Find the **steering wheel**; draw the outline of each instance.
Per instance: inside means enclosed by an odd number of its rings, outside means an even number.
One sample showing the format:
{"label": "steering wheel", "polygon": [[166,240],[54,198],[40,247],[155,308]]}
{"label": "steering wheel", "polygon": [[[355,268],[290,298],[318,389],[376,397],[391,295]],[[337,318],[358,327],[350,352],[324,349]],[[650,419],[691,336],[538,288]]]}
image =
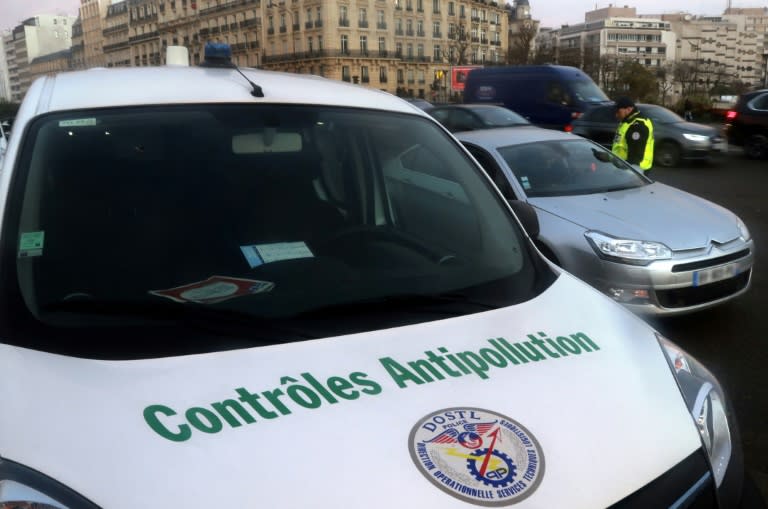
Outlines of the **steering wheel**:
{"label": "steering wheel", "polygon": [[328,246],[342,244],[351,240],[379,242],[387,242],[399,245],[417,253],[438,264],[443,264],[456,258],[453,255],[442,253],[431,247],[426,245],[418,239],[404,232],[383,226],[358,225],[344,228],[335,232],[321,240],[316,244],[321,251]]}

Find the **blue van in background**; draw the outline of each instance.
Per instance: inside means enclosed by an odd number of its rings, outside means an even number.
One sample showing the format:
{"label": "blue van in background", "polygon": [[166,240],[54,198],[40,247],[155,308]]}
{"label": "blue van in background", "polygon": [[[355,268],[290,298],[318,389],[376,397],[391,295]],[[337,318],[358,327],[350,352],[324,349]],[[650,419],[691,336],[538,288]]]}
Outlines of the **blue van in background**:
{"label": "blue van in background", "polygon": [[587,74],[574,67],[554,65],[525,65],[519,66],[488,67],[475,69],[469,72],[464,89],[464,103],[487,103],[500,104],[520,114],[536,125],[547,128],[568,131],[572,129],[571,122],[592,106],[610,103],[612,102]]}

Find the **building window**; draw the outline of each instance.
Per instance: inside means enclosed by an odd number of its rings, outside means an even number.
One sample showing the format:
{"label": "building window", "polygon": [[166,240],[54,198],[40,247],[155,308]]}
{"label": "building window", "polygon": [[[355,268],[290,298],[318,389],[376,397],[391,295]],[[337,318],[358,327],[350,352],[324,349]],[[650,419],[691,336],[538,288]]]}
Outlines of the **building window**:
{"label": "building window", "polygon": [[370,83],[369,67],[367,66],[361,66],[361,79],[362,83]]}
{"label": "building window", "polygon": [[423,58],[424,56],[424,45],[422,44],[418,44],[417,47],[417,55],[419,58]]}
{"label": "building window", "polygon": [[441,31],[440,22],[433,22],[433,37],[441,37]]}
{"label": "building window", "polygon": [[362,53],[362,54],[367,55],[368,51],[367,36],[365,35],[361,35],[360,38],[360,49]]}
{"label": "building window", "polygon": [[435,45],[433,48],[433,57],[436,62],[440,61],[442,57],[441,51],[441,47],[439,45]]}
{"label": "building window", "polygon": [[318,43],[318,50],[321,51],[323,50],[323,37],[324,36],[320,35],[317,37]]}
{"label": "building window", "polygon": [[313,50],[313,38],[311,37],[310,36],[307,40],[307,47],[309,52],[312,52]]}
{"label": "building window", "polygon": [[350,68],[349,66],[345,65],[343,66],[342,67],[342,80],[345,81],[349,82],[351,81]]}
{"label": "building window", "polygon": [[348,36],[346,35],[341,35],[340,44],[341,51],[344,55],[349,53],[348,40]]}
{"label": "building window", "polygon": [[448,3],[448,14],[452,16],[455,15],[455,5],[453,1],[452,1]]}
{"label": "building window", "polygon": [[382,52],[386,51],[386,38],[382,36],[381,35],[378,39],[378,48],[380,52]]}
{"label": "building window", "polygon": [[406,47],[406,57],[411,58],[413,57],[413,45],[409,43]]}
{"label": "building window", "polygon": [[379,68],[379,82],[384,83],[388,82],[387,81],[387,69],[384,65]]}

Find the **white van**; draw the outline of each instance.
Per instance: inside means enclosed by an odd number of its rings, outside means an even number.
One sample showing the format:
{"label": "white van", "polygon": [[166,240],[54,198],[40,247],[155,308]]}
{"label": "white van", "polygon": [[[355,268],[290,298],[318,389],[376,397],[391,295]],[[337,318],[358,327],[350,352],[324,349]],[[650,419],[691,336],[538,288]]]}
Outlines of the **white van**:
{"label": "white van", "polygon": [[706,368],[634,315],[541,257],[517,217],[536,235],[536,216],[523,206],[517,216],[471,156],[445,129],[415,106],[385,93],[316,77],[233,68],[224,57],[206,66],[93,70],[40,78],[29,90],[18,114],[0,177],[2,210],[0,318],[0,508],[163,508],[449,508],[517,506],[523,508],[680,507],[738,507],[744,477],[740,445],[726,395]]}

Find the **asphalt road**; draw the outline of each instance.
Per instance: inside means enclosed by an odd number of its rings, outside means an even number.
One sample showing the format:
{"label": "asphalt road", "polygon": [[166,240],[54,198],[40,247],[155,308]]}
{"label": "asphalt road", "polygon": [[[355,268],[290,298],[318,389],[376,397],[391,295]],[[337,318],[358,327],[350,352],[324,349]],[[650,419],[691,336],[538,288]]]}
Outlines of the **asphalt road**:
{"label": "asphalt road", "polygon": [[701,312],[676,318],[652,320],[652,325],[701,361],[716,375],[731,398],[740,427],[747,469],[768,501],[768,494],[768,353],[768,225],[768,160],[754,161],[745,158],[733,148],[728,154],[710,163],[692,164],[677,168],[654,168],[649,175],[653,179],[703,197],[728,208],[740,216],[749,229],[755,241],[756,255],[751,288],[747,294],[728,304]]}

